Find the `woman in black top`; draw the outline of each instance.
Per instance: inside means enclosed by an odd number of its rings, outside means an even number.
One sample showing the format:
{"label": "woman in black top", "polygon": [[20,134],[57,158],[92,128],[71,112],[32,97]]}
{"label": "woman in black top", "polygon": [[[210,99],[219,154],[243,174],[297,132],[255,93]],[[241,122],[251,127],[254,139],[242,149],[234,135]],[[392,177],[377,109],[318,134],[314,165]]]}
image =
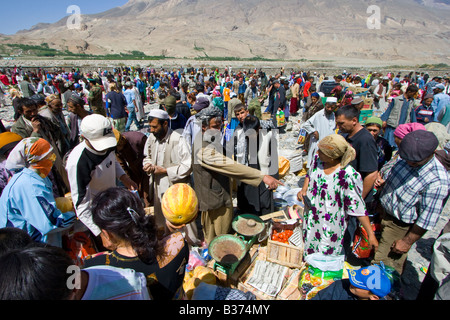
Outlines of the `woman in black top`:
{"label": "woman in black top", "polygon": [[92,208],[92,217],[95,224],[102,230],[101,235],[103,245],[111,251],[97,254],[86,258],[84,262],[84,267],[103,265],[108,265],[121,268],[128,268],[143,273],[146,277],[150,295],[155,300],[184,299],[183,283],[185,268],[189,258],[189,247],[182,234],[178,232],[167,235],[160,240],[157,235],[157,231],[154,217],[146,214],[140,199],[126,189],[120,188],[111,188],[97,195]]}

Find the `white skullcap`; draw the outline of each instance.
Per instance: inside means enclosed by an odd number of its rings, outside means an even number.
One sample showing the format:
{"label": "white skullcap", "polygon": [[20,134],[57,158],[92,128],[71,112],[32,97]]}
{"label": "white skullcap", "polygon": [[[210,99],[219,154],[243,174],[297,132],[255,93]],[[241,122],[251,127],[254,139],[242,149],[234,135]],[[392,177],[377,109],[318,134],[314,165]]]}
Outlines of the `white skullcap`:
{"label": "white skullcap", "polygon": [[155,118],[163,120],[168,120],[169,118],[169,116],[167,112],[163,110],[159,109],[152,109],[149,114],[149,117]]}
{"label": "white skullcap", "polygon": [[328,97],[326,101],[326,103],[337,103],[337,98],[335,97]]}

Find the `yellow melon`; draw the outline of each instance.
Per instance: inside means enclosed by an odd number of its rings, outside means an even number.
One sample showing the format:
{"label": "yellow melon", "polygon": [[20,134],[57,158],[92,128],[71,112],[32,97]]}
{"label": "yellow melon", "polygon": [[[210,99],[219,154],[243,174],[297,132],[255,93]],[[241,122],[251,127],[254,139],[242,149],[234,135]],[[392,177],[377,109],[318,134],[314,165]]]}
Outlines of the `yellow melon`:
{"label": "yellow melon", "polygon": [[194,269],[193,277],[196,278],[200,279],[203,282],[214,285],[216,284],[216,277],[214,273],[210,268],[201,266],[199,266]]}
{"label": "yellow melon", "polygon": [[72,200],[66,197],[60,197],[55,199],[56,205],[57,208],[63,213],[69,212],[74,210],[73,208],[73,204]]}
{"label": "yellow melon", "polygon": [[166,219],[172,224],[176,226],[180,226],[192,222],[195,218],[198,212],[198,199],[196,194],[194,190],[189,185],[185,184],[175,184],[168,189],[164,194],[162,198],[161,205],[162,211]]}
{"label": "yellow melon", "polygon": [[186,294],[188,300],[191,300],[195,290],[200,284],[202,282],[212,285],[216,285],[216,277],[213,271],[206,267],[199,266],[195,268],[193,272],[192,277],[186,278],[186,276],[184,281],[183,288]]}

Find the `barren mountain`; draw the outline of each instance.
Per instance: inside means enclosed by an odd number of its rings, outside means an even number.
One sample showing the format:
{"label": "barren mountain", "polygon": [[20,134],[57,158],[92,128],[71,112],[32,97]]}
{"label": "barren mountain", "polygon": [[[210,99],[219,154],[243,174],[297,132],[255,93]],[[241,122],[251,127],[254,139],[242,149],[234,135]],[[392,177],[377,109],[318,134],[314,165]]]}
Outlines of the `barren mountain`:
{"label": "barren mountain", "polygon": [[[130,0],[127,4],[96,15],[82,15],[80,28],[73,30],[67,27],[68,16],[53,24],[39,24],[28,30],[23,30],[12,36],[0,38],[2,43],[40,44],[46,42],[51,48],[78,53],[95,54],[125,53],[139,50],[150,56],[164,56],[180,58],[211,57],[229,57],[295,60],[307,59],[320,60],[347,58],[379,60],[392,62],[398,60],[414,63],[448,63],[450,59],[450,26],[448,22],[450,7],[448,0],[284,0],[279,1],[265,0]],[[377,16],[376,8],[379,8],[379,27],[375,25]]]}

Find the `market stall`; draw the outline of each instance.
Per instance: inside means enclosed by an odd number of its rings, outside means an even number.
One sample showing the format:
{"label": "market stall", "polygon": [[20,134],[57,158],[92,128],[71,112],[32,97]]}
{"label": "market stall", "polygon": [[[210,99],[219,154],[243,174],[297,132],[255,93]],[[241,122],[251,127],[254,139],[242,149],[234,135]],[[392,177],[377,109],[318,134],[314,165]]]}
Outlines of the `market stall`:
{"label": "market stall", "polygon": [[[310,278],[311,266],[303,259],[303,206],[294,205],[287,207],[282,210],[260,217],[245,214],[236,217],[232,224],[233,233],[216,237],[202,253],[194,254],[197,265],[193,264],[188,267],[185,289],[191,297],[196,288],[203,282],[216,286],[229,288],[252,294],[259,300],[308,300],[320,289],[330,284],[334,280],[325,272],[315,279]],[[341,259],[338,270],[332,272],[332,277],[342,278],[344,274],[344,269],[350,267]],[[194,275],[202,269],[203,276]],[[209,270],[205,274],[205,267]]]}

